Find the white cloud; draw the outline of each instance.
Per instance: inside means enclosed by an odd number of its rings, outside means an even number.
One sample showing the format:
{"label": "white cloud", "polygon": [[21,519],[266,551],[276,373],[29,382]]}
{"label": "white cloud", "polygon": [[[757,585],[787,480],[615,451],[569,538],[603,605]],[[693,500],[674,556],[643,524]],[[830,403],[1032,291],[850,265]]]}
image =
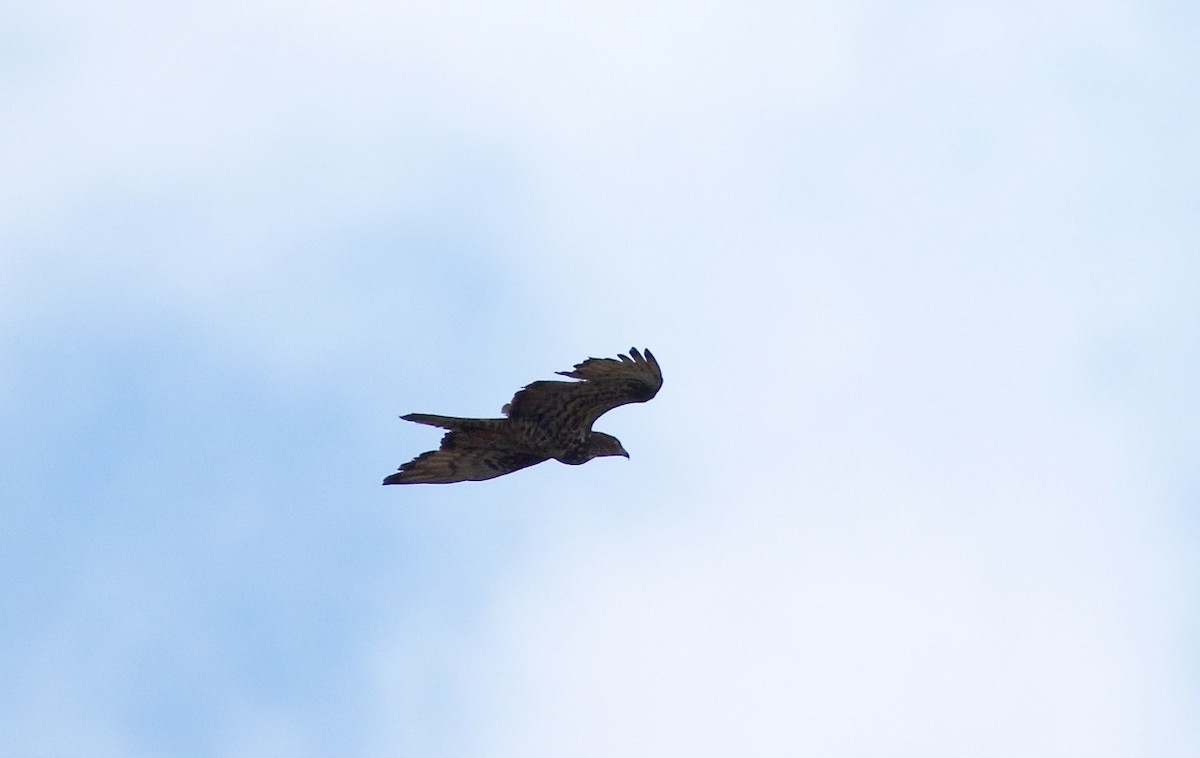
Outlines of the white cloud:
{"label": "white cloud", "polygon": [[847,754],[950,755],[966,750],[987,755],[1093,755],[1183,754],[1195,736],[1183,722],[1162,723],[1159,716],[1188,687],[1186,675],[1158,650],[1164,631],[1186,622],[1179,602],[1196,589],[1157,563],[1156,554],[1177,555],[1184,547],[1161,529],[1150,501],[1128,502],[1113,494],[1129,487],[1102,454],[1088,463],[1099,479],[1093,492],[1021,481],[1022,462],[947,492],[947,482],[887,474],[899,461],[862,457],[859,470],[827,474],[774,475],[748,482],[748,466],[710,476],[739,476],[738,486],[710,486],[720,494],[699,519],[644,520],[555,534],[553,544],[538,544],[494,604],[490,620],[467,657],[474,679],[467,688],[479,755],[721,755],[748,750],[762,755]]}

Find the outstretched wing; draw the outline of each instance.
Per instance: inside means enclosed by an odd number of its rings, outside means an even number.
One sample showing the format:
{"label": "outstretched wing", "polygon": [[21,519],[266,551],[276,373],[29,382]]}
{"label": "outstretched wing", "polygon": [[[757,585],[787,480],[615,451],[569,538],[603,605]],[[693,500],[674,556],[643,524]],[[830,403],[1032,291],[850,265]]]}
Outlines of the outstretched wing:
{"label": "outstretched wing", "polygon": [[663,383],[661,369],[649,349],[644,354],[632,347],[629,355],[620,354],[618,358],[590,358],[576,365],[572,371],[558,373],[582,382],[545,381],[534,382],[517,393],[503,410],[511,419],[528,419],[572,429],[589,429],[597,418],[613,408],[630,403],[648,401],[656,395]]}
{"label": "outstretched wing", "polygon": [[488,480],[542,462],[548,458],[536,454],[512,449],[506,446],[506,436],[503,428],[497,425],[492,428],[479,428],[451,431],[444,435],[439,450],[424,453],[400,467],[399,472],[386,477],[382,484],[439,483]]}

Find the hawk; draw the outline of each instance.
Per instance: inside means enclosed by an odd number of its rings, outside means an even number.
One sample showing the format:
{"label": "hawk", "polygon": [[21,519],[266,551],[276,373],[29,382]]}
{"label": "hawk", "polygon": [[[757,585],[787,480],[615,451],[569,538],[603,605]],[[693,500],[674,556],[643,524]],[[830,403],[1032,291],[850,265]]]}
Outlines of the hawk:
{"label": "hawk", "polygon": [[536,381],[523,388],[502,409],[503,418],[475,419],[415,413],[401,417],[407,421],[447,429],[438,450],[423,453],[383,480],[383,484],[440,483],[488,480],[552,459],[575,466],[599,456],[629,456],[617,438],[591,429],[598,417],[618,406],[652,399],[663,383],[661,369],[652,353],[631,348],[628,355],[621,354],[618,358],[589,358],[568,371],[556,373],[579,381]]}

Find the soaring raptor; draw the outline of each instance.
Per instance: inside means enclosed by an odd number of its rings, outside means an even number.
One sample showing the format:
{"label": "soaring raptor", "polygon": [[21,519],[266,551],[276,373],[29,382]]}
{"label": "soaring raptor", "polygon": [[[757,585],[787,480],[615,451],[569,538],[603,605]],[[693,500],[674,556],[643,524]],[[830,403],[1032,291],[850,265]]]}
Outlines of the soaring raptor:
{"label": "soaring raptor", "polygon": [[414,413],[401,417],[405,420],[450,430],[443,437],[440,448],[420,455],[383,480],[383,484],[439,483],[490,479],[552,459],[575,466],[599,456],[629,456],[617,438],[590,429],[599,416],[620,405],[648,401],[656,395],[663,382],[661,370],[652,353],[631,348],[628,356],[623,354],[617,358],[589,358],[568,371],[556,373],[579,381],[536,381],[523,388],[502,409],[505,418],[477,419]]}

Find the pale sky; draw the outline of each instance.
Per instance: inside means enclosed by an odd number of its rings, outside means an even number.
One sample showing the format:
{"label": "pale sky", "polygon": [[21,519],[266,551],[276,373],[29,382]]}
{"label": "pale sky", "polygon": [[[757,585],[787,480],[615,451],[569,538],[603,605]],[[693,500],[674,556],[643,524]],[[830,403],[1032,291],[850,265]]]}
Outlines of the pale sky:
{"label": "pale sky", "polygon": [[[33,756],[788,757],[1191,758],[1200,748],[1200,128],[1200,12],[1184,3],[371,3],[10,2],[0,13],[0,437],[0,755]],[[381,478],[439,441],[437,431],[398,420],[406,412],[493,416],[521,385],[632,346],[654,350],[666,376],[660,396],[601,418],[633,456],[570,467],[551,462],[488,483],[382,488]]]}

